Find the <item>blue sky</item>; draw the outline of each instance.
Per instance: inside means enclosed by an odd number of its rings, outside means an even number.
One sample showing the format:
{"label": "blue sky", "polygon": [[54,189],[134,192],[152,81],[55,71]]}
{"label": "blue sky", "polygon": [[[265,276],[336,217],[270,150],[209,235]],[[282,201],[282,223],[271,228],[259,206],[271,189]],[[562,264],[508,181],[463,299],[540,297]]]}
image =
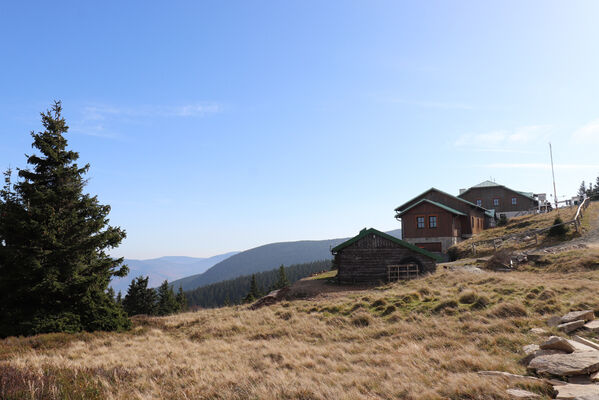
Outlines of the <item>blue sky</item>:
{"label": "blue sky", "polygon": [[69,143],[91,167],[88,190],[112,206],[111,223],[125,228],[129,236],[113,254],[137,259],[171,255],[208,256],[276,241],[346,237],[366,226],[387,230],[399,228],[393,208],[432,186],[452,193],[490,178],[521,191],[552,192],[547,142],[553,142],[558,196],[573,196],[582,180],[594,180],[599,173],[599,77],[599,26],[596,22],[599,6],[596,1],[414,2],[386,1],[269,1],[73,2],[6,2],[0,12],[0,139],[0,167],[24,167],[24,153],[31,153],[29,131],[40,129],[39,112],[49,107],[53,99],[61,99],[70,128]]}

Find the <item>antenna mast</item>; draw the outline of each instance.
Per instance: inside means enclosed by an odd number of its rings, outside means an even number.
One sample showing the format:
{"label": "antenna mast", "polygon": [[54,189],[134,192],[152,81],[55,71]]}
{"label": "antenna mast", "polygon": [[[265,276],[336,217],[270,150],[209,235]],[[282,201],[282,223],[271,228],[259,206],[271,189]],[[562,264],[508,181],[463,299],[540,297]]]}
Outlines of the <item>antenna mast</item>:
{"label": "antenna mast", "polygon": [[556,210],[558,210],[558,214],[559,216],[558,204],[558,200],[556,190],[555,178],[554,171],[554,167],[552,153],[552,149],[551,142],[549,142],[550,154],[551,162],[552,174],[554,191],[554,195]]}

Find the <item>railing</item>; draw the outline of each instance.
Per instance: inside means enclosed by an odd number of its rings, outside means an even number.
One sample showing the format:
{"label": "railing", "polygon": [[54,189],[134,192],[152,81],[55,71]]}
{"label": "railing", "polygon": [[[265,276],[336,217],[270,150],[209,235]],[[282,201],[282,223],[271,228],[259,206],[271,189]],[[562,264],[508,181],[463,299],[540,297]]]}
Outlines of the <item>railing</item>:
{"label": "railing", "polygon": [[538,235],[558,226],[574,225],[576,232],[580,232],[581,228],[581,222],[583,215],[583,211],[590,205],[590,198],[587,196],[579,206],[574,218],[572,220],[535,230],[530,230],[523,233],[507,235],[472,243],[471,246],[473,255],[476,255],[476,247],[485,244],[491,244],[492,242],[495,251],[505,242],[511,240],[535,240],[535,244],[538,244]]}

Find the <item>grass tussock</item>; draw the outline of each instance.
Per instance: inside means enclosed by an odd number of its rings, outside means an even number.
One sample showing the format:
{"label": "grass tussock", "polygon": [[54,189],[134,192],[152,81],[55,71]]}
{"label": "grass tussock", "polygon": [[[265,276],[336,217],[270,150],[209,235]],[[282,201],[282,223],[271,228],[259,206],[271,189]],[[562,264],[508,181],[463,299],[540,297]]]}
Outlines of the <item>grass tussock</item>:
{"label": "grass tussock", "polygon": [[[549,306],[557,314],[582,306],[599,310],[599,271],[574,272],[569,274],[525,271],[506,274],[488,272],[481,274],[441,271],[421,279],[389,285],[373,290],[328,293],[315,300],[302,300],[280,303],[253,311],[244,306],[209,309],[165,317],[137,317],[131,332],[63,335],[42,335],[30,338],[8,338],[0,341],[0,398],[17,399],[102,398],[119,399],[332,399],[508,399],[505,390],[508,384],[499,378],[482,377],[475,373],[480,370],[500,370],[520,374],[527,372],[519,363],[521,347],[539,340],[529,329],[543,324]],[[526,388],[548,399],[549,393],[543,384]]]}

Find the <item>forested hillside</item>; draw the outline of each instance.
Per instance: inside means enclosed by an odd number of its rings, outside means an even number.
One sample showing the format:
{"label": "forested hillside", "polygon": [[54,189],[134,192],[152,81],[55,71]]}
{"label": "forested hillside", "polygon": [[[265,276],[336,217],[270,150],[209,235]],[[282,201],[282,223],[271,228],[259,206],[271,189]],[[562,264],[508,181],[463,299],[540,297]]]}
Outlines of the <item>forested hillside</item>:
{"label": "forested hillside", "polygon": [[[246,275],[237,278],[204,286],[185,293],[188,306],[213,307],[217,307],[229,304],[236,304],[241,302],[250,289],[251,275]],[[307,263],[294,265],[285,268],[285,273],[290,283],[294,283],[298,280],[311,275],[331,268],[331,260],[324,260]],[[265,295],[275,283],[279,275],[279,268],[270,271],[254,274],[259,287]]]}
{"label": "forested hillside", "polygon": [[[346,238],[328,240],[285,242],[268,244],[238,253],[215,265],[202,274],[198,274],[170,282],[175,289],[180,286],[186,291],[217,282],[255,273],[268,271],[283,265],[294,265],[333,258],[329,249],[348,239]],[[401,239],[401,229],[386,232]]]}

